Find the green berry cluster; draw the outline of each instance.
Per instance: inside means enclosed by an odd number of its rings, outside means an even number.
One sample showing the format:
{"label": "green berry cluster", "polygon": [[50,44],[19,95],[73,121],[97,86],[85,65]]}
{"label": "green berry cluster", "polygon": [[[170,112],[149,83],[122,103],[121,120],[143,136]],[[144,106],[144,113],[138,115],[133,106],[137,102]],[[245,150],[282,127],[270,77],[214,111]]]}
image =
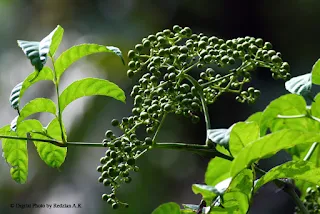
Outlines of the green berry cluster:
{"label": "green berry cluster", "polygon": [[[200,114],[205,111],[207,105],[214,103],[217,98],[225,92],[237,94],[236,100],[240,102],[254,102],[261,92],[251,87],[244,89],[243,85],[251,80],[251,72],[258,67],[265,67],[270,69],[274,78],[289,78],[289,68],[288,63],[282,61],[280,53],[273,50],[271,43],[251,37],[239,38],[226,41],[215,36],[209,37],[202,33],[194,34],[190,28],[175,25],[172,30],[167,29],[142,39],[141,43],[136,45],[134,49],[128,52],[129,61],[127,74],[129,78],[138,77],[137,84],[132,88],[131,95],[135,101],[132,110],[132,116],[124,117],[121,122],[117,120],[112,120],[112,125],[120,128],[124,134],[117,137],[110,130],[106,132],[106,138],[102,143],[108,148],[105,157],[100,158],[101,165],[97,170],[102,173],[99,179],[105,186],[111,186],[112,194],[103,194],[103,199],[108,201],[115,208],[124,204],[117,199],[115,195],[116,189],[124,182],[131,182],[130,171],[138,171],[135,161],[138,157],[152,147],[156,136],[166,115],[170,114],[183,115],[196,124],[200,119]],[[143,139],[139,139],[136,134],[136,128],[144,126],[147,137]],[[191,75],[191,70],[197,71]]]}
{"label": "green berry cluster", "polygon": [[153,143],[151,137],[147,137],[143,140],[139,140],[134,132],[135,132],[135,127],[139,125],[138,119],[132,116],[132,117],[122,119],[121,123],[115,119],[112,120],[111,124],[120,128],[125,134],[121,135],[123,136],[116,137],[113,132],[109,130],[105,133],[105,137],[106,137],[103,141],[103,145],[109,149],[105,152],[105,156],[100,159],[100,164],[102,164],[97,167],[97,171],[101,173],[101,176],[97,180],[105,186],[111,187],[112,193],[108,194],[103,194],[101,198],[111,204],[114,209],[116,209],[120,206],[128,207],[128,204],[124,203],[120,201],[116,198],[116,191],[118,187],[119,189],[121,183],[130,183],[132,179],[130,176],[130,171],[139,172],[139,168],[136,164],[136,158]]}
{"label": "green berry cluster", "polygon": [[[310,214],[316,214],[320,213],[320,186],[317,186],[314,188],[309,187],[306,191],[306,195],[303,201],[304,206],[306,207]],[[303,213],[298,209],[300,208],[296,207],[295,214],[298,214]]]}

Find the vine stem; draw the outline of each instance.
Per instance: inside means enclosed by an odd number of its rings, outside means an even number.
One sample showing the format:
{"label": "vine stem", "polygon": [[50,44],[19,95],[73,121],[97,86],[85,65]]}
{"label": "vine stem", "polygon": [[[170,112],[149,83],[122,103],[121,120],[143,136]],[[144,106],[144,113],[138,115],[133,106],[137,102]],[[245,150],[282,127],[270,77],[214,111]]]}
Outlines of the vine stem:
{"label": "vine stem", "polygon": [[[295,188],[292,184],[279,179],[274,180],[274,182],[278,187],[283,189],[283,191],[284,191],[291,196],[295,203],[299,208],[303,214],[309,214],[308,210],[306,208],[302,202],[301,201],[295,190]],[[262,174],[266,174],[267,172],[261,169],[256,165],[254,165],[254,168],[259,172]]]}
{"label": "vine stem", "polygon": [[206,105],[201,85],[191,76],[187,74],[184,74],[186,79],[187,79],[194,85],[198,92],[201,102],[205,118],[206,127],[206,131],[207,130],[211,129],[210,119],[207,105]]}
{"label": "vine stem", "polygon": [[311,157],[318,145],[318,142],[314,142],[311,146],[308,152],[304,158],[303,160],[306,161],[308,161]]}
{"label": "vine stem", "polygon": [[54,83],[56,90],[58,106],[58,119],[60,127],[61,134],[61,138],[64,144],[66,143],[66,140],[64,135],[62,119],[62,114],[60,106],[60,101],[59,84],[55,68],[55,64],[53,56],[50,55],[51,61],[52,59],[53,71],[54,79],[55,79]]}
{"label": "vine stem", "polygon": [[207,155],[211,155],[213,159],[213,157],[219,157],[228,160],[232,161],[233,159],[233,158],[218,151],[213,149],[211,149],[206,145],[193,144],[177,143],[156,143],[151,147],[153,148],[160,149],[164,149],[179,150],[193,152],[198,154]]}

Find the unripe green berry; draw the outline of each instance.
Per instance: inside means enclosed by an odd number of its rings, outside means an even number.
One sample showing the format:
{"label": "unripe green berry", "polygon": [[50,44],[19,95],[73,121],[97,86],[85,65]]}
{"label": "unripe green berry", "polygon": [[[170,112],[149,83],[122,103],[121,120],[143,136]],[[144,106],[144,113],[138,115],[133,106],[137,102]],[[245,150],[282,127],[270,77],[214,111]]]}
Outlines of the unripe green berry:
{"label": "unripe green berry", "polygon": [[105,134],[106,138],[111,138],[113,134],[114,133],[110,130],[108,130]]}
{"label": "unripe green berry", "polygon": [[119,121],[117,119],[113,119],[111,122],[112,126],[118,126],[119,125]]}
{"label": "unripe green berry", "polygon": [[135,55],[135,52],[132,50],[131,49],[128,53],[128,57],[129,59],[133,59]]}

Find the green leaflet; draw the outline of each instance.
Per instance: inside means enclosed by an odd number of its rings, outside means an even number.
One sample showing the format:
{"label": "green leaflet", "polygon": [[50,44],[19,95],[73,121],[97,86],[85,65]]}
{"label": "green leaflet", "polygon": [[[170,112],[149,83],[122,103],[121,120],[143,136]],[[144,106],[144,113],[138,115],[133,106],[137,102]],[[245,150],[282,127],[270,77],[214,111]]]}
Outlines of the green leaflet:
{"label": "green leaflet", "polygon": [[[51,42],[52,42],[52,38],[55,34],[55,32],[59,29],[60,32],[60,29],[58,25],[48,36],[47,36],[39,42],[29,41],[18,40],[18,44],[21,48],[25,54],[30,60],[32,65],[34,66],[38,73],[42,70],[43,67],[47,60],[47,56],[50,50]],[[53,49],[57,47],[53,47]]]}
{"label": "green leaflet", "polygon": [[320,85],[320,58],[319,61],[318,59],[314,65],[313,64],[312,73],[312,83],[318,85]]}
{"label": "green leaflet", "polygon": [[[27,142],[23,140],[3,139],[2,142],[3,155],[8,164],[12,167],[10,170],[11,176],[16,182],[21,183],[25,183],[27,179],[28,173],[28,159],[27,146]],[[17,127],[17,131],[15,132],[8,130],[6,130],[8,126],[4,126],[5,133],[0,133],[8,136],[14,136],[27,137],[27,133],[31,131],[39,131],[43,128],[40,122],[36,120],[25,120],[20,123]]]}
{"label": "green leaflet", "polygon": [[207,203],[208,204],[215,198],[223,193],[224,192],[221,192],[216,188],[212,186],[205,185],[199,184],[193,184],[192,187],[192,191],[196,194],[201,194],[203,198]]}
{"label": "green leaflet", "polygon": [[[12,179],[16,181],[17,183],[21,183],[22,184],[26,182],[28,174],[28,160],[27,145],[25,141],[21,141],[10,139],[1,139],[2,141],[2,146],[3,156],[6,161],[10,166],[10,172]],[[9,125],[2,127],[0,130],[1,135],[12,136],[17,136],[17,133],[10,130],[10,125]]]}
{"label": "green leaflet", "polygon": [[257,123],[253,122],[237,122],[233,127],[230,134],[229,148],[234,158],[235,157],[236,157],[239,152],[248,144],[253,141],[258,139],[260,134],[260,129]]}
{"label": "green leaflet", "polygon": [[315,98],[314,101],[313,103],[312,101],[311,110],[311,115],[320,119],[320,93],[318,93]]}
{"label": "green leaflet", "polygon": [[[307,117],[306,118],[307,112],[307,108],[306,103],[302,96],[294,94],[288,94],[280,97],[271,102],[264,111],[260,123],[260,127],[269,127],[272,132],[283,129],[290,129],[308,131],[315,131],[319,129],[319,124],[315,121]],[[265,134],[266,130],[267,129],[261,130],[261,137]],[[279,118],[278,119],[279,115],[288,117],[292,118]]]}
{"label": "green leaflet", "polygon": [[180,214],[180,206],[178,204],[171,202],[167,203],[161,205],[152,212],[152,214]]}
{"label": "green leaflet", "polygon": [[223,159],[219,157],[212,158],[208,165],[205,175],[205,182],[207,185],[214,186],[220,182],[224,180],[229,177],[230,177],[229,172],[231,164],[231,161]]}
{"label": "green leaflet", "polygon": [[54,31],[54,33],[52,37],[51,45],[50,46],[49,54],[53,57],[61,42],[63,37],[64,30],[59,24]]}
{"label": "green leaflet", "polygon": [[253,182],[254,178],[252,170],[248,169],[244,169],[235,177],[232,180],[228,188],[227,192],[241,192],[247,196],[248,200],[251,198],[251,193],[253,185]]}
{"label": "green leaflet", "polygon": [[[65,147],[61,147],[53,145],[54,144],[39,142],[34,142],[34,144],[40,157],[47,165],[51,167],[56,168],[60,167],[65,160],[67,153],[67,148]],[[46,134],[47,134],[51,137],[57,140],[61,140],[61,133],[58,118],[54,118],[49,124],[46,129]],[[47,137],[39,134],[33,133],[31,137],[45,139],[51,139]],[[66,135],[64,132],[65,136],[65,140],[66,139]]]}
{"label": "green leaflet", "polygon": [[18,123],[27,117],[33,114],[41,112],[46,112],[51,113],[55,115],[56,111],[56,106],[54,102],[52,100],[44,98],[37,98],[33,100],[32,100],[29,102],[21,109],[19,118],[18,119]]}
{"label": "green leaflet", "polygon": [[320,168],[315,167],[315,165],[310,162],[304,161],[291,161],[275,167],[274,167],[263,176],[259,179],[255,186],[255,191],[257,191],[260,187],[269,182],[276,179],[285,178],[290,178],[304,181],[312,183],[318,185],[320,185]]}
{"label": "green leaflet", "polygon": [[34,77],[39,72],[35,71],[28,76],[24,81],[16,85],[11,92],[9,101],[11,105],[14,109],[19,110],[20,101],[24,94],[27,89],[33,84],[42,80],[49,80],[53,81],[53,77],[52,70],[48,67],[44,67],[35,80]]}
{"label": "green leaflet", "polygon": [[54,64],[57,77],[57,82],[59,83],[61,77],[64,72],[68,67],[81,58],[88,55],[96,53],[109,52],[117,54],[122,60],[123,61],[122,55],[119,49],[115,47],[110,46],[108,47],[100,45],[94,44],[82,44],[80,45],[74,46],[62,53],[57,59]]}
{"label": "green leaflet", "polygon": [[61,113],[65,108],[65,107],[73,101],[77,99],[85,96],[100,95],[108,96],[123,102],[125,102],[125,95],[122,89],[121,89],[115,84],[109,81],[95,78],[86,78],[74,82],[71,84],[61,93],[60,98],[60,105]]}
{"label": "green leaflet", "polygon": [[240,152],[237,157],[233,160],[230,173],[233,178],[236,175],[243,169],[247,167],[252,163],[260,159],[273,155],[279,151],[283,149],[287,149],[295,146],[300,144],[309,143],[320,141],[320,134],[315,132],[309,132],[294,130],[281,130],[265,136],[249,144],[243,149]]}
{"label": "green leaflet", "polygon": [[246,122],[257,122],[255,123],[259,124],[262,116],[263,112],[257,112],[253,114],[247,118]]}

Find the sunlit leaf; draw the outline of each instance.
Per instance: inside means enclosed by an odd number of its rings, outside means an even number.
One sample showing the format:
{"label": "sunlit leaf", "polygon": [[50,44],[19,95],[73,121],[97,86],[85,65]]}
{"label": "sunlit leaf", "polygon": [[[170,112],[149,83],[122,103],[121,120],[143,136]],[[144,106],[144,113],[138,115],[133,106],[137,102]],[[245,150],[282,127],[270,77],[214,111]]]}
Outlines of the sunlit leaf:
{"label": "sunlit leaf", "polygon": [[239,152],[248,144],[253,141],[258,139],[260,134],[260,130],[258,125],[254,122],[237,122],[233,127],[230,134],[229,147],[230,150],[234,158],[235,157],[236,157]]}
{"label": "sunlit leaf", "polygon": [[[35,145],[37,149],[37,151],[41,159],[49,166],[55,168],[57,168],[61,166],[65,160],[67,153],[67,148],[65,147],[61,147],[48,143],[38,142],[34,142]],[[54,118],[49,124],[46,129],[46,134],[51,137],[57,140],[61,141],[61,132],[58,119]],[[49,139],[51,138],[38,134],[33,133],[31,137],[45,139]],[[64,133],[65,134],[65,138],[66,138],[66,134]]]}
{"label": "sunlit leaf", "polygon": [[[3,156],[7,163],[9,164],[10,168],[10,172],[12,179],[19,183],[23,184],[27,181],[28,173],[28,160],[27,145],[26,141],[23,141],[11,139],[1,139],[2,141],[2,148]],[[19,135],[15,132],[11,131],[10,126],[11,125],[7,125],[7,126],[1,128],[0,131],[1,135],[9,136],[13,136],[17,137]]]}
{"label": "sunlit leaf", "polygon": [[109,46],[110,47],[94,44],[82,44],[80,45],[74,46],[62,53],[57,59],[54,64],[57,77],[57,81],[58,83],[61,77],[61,76],[68,67],[81,58],[85,56],[97,53],[107,52],[114,53],[121,57],[122,61],[123,61],[121,53],[119,49],[115,47]]}
{"label": "sunlit leaf", "polygon": [[50,47],[50,51],[49,52],[51,56],[55,56],[54,55],[59,46],[61,42],[63,37],[64,30],[59,24],[54,31],[52,38],[52,39]]}
{"label": "sunlit leaf", "polygon": [[[301,96],[293,94],[288,94],[280,97],[271,102],[264,111],[260,123],[260,127],[269,127],[272,132],[274,132],[283,129],[290,129],[308,131],[315,131],[319,129],[319,123],[307,117],[307,108],[305,100]],[[261,130],[261,137],[265,134],[266,130],[267,129]]]}
{"label": "sunlit leaf", "polygon": [[152,214],[180,214],[180,206],[178,204],[171,202],[167,203],[161,205],[152,212]]}
{"label": "sunlit leaf", "polygon": [[306,132],[294,130],[282,130],[265,136],[249,144],[243,149],[242,149],[238,155],[233,161],[231,167],[231,171],[230,171],[232,178],[236,175],[243,169],[247,167],[252,163],[260,159],[265,158],[278,152],[283,149],[291,148],[299,144],[307,143],[311,143],[320,141],[320,134],[313,132]]}
{"label": "sunlit leaf", "polygon": [[318,93],[315,98],[311,105],[311,115],[315,117],[320,118],[320,93]]}
{"label": "sunlit leaf", "polygon": [[37,98],[33,100],[32,100],[29,102],[21,109],[19,118],[18,120],[20,121],[24,119],[33,114],[41,112],[46,112],[51,113],[55,115],[56,113],[56,106],[54,102],[52,100],[44,98]]}
{"label": "sunlit leaf", "polygon": [[318,59],[314,65],[313,64],[312,73],[312,83],[318,85],[320,85],[320,58],[319,61]]}
{"label": "sunlit leaf", "polygon": [[207,203],[211,201],[216,197],[219,195],[220,195],[224,192],[219,192],[219,190],[212,186],[205,185],[199,184],[193,184],[192,187],[192,191],[196,194],[201,194],[203,198]]}
{"label": "sunlit leaf", "polygon": [[79,98],[86,96],[99,95],[108,96],[123,102],[125,102],[125,95],[123,90],[121,89],[115,84],[109,81],[95,78],[86,78],[74,82],[67,87],[62,93],[60,96],[60,105],[61,113],[65,108],[65,107],[73,101]]}
{"label": "sunlit leaf", "polygon": [[263,176],[259,179],[255,186],[255,191],[257,191],[260,187],[269,182],[276,179],[284,178],[288,178],[300,180],[304,181],[318,185],[320,185],[320,168],[315,167],[315,165],[310,162],[306,161],[291,161],[275,167],[270,170]]}
{"label": "sunlit leaf", "polygon": [[205,175],[205,182],[207,185],[214,186],[225,179],[229,177],[230,177],[229,172],[231,164],[231,161],[224,159],[223,159],[219,157],[212,158],[208,165]]}

